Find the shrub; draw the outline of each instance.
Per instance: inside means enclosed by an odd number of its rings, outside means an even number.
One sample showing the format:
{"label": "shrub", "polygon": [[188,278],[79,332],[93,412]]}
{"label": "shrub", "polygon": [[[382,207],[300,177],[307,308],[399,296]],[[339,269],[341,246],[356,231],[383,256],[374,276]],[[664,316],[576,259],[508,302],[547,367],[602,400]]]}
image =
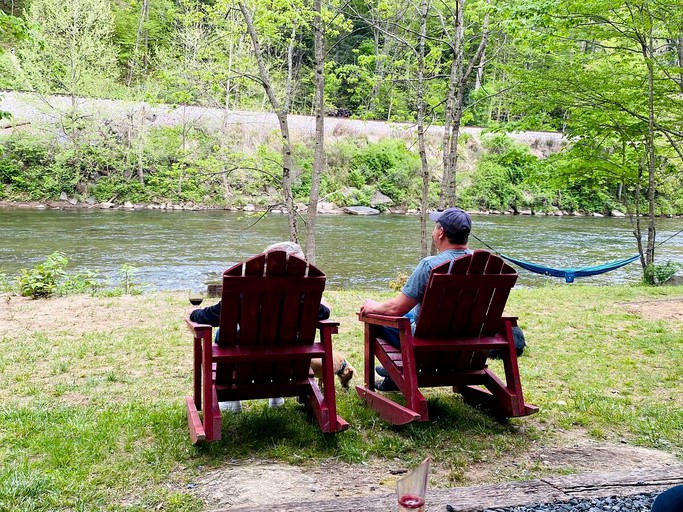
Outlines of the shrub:
{"label": "shrub", "polygon": [[59,252],[54,252],[42,263],[31,269],[23,269],[18,280],[19,291],[22,296],[30,296],[31,298],[48,297],[58,292],[59,288],[58,286],[59,282],[65,275],[64,269],[69,262],[65,255]]}
{"label": "shrub", "polygon": [[404,204],[409,197],[419,191],[419,157],[407,149],[403,141],[392,139],[387,139],[359,150],[353,158],[350,174],[350,183],[359,188],[366,186],[374,186],[378,190],[392,199],[395,203]]}
{"label": "shrub", "polygon": [[676,274],[677,270],[682,266],[675,262],[669,260],[664,264],[656,264],[652,263],[645,268],[643,280],[646,284],[656,286],[660,285]]}
{"label": "shrub", "polygon": [[82,293],[86,291],[93,293],[101,286],[93,272],[69,274],[64,270],[68,264],[68,258],[62,253],[57,251],[48,256],[45,261],[30,269],[23,269],[17,282],[19,291],[22,296],[28,296],[32,298],[46,298],[56,294]]}

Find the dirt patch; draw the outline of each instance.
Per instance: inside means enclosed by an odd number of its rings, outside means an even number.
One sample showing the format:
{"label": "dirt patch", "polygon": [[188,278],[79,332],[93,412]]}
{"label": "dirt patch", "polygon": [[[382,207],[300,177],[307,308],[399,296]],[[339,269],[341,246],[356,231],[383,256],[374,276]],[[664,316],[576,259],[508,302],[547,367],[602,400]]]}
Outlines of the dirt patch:
{"label": "dirt patch", "polygon": [[628,311],[632,313],[637,314],[649,320],[664,321],[668,321],[683,324],[683,298],[673,298],[675,299],[642,301],[636,302],[622,303],[623,307]]}
{"label": "dirt patch", "polygon": [[[177,316],[178,304],[163,299],[163,295],[152,294],[142,296],[126,295],[114,298],[100,297],[92,297],[88,295],[73,295],[66,297],[53,297],[48,300],[40,299],[32,299],[13,294],[0,295],[0,336],[16,333],[18,329],[24,332],[65,332],[75,336],[95,332],[111,332],[124,327],[129,328],[138,325],[147,329],[165,326],[165,309]],[[141,304],[160,313],[156,315],[141,315],[133,313],[139,310]]]}
{"label": "dirt patch", "polygon": [[[209,508],[226,509],[233,507],[266,507],[274,504],[350,498],[362,496],[385,495],[395,491],[396,480],[409,470],[398,463],[378,461],[362,465],[351,465],[328,460],[318,465],[296,466],[264,461],[247,461],[231,463],[208,472],[190,484],[192,491],[204,501]],[[528,474],[529,479],[536,478],[539,471],[544,474],[597,473],[667,467],[683,468],[675,456],[661,451],[619,444],[604,443],[588,439],[582,431],[560,433],[562,439],[552,447],[539,446],[509,459],[474,464],[465,471],[463,486],[504,482],[513,474]],[[432,468],[429,485],[434,488],[448,487],[443,473],[438,466]]]}

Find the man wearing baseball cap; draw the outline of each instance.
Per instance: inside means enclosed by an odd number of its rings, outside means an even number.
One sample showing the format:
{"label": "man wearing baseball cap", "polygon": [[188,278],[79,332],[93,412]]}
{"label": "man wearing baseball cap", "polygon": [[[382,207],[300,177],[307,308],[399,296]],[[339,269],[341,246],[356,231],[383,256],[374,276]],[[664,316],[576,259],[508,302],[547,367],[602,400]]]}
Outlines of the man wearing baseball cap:
{"label": "man wearing baseball cap", "polygon": [[[381,303],[370,299],[365,300],[360,311],[362,315],[371,313],[392,316],[405,316],[411,319],[411,326],[414,332],[430,274],[433,268],[447,261],[452,261],[472,252],[467,247],[471,226],[471,218],[466,212],[459,208],[452,207],[440,212],[431,212],[428,217],[435,222],[432,238],[438,251],[437,255],[427,257],[421,260],[412,273],[398,296]],[[400,346],[398,329],[379,326],[381,334],[387,342],[396,347]],[[382,367],[378,367],[378,373],[385,378],[384,382],[377,383],[376,388],[381,391],[392,391],[398,389]]]}

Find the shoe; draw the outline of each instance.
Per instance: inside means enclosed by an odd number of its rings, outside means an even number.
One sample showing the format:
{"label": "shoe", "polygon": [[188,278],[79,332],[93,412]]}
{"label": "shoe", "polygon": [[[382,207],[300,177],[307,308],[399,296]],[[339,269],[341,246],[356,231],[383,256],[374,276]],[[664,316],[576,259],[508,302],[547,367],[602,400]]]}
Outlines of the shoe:
{"label": "shoe", "polygon": [[221,411],[225,411],[233,413],[238,414],[242,412],[242,405],[241,401],[227,401],[223,402],[219,402],[219,408]]}
{"label": "shoe", "polygon": [[398,386],[395,383],[388,375],[383,381],[376,383],[375,388],[376,390],[384,392],[397,391],[399,390]]}
{"label": "shoe", "polygon": [[278,408],[284,405],[284,398],[282,397],[278,397],[276,398],[269,398],[268,403],[268,407],[271,408]]}
{"label": "shoe", "polygon": [[381,366],[377,366],[375,369],[376,373],[380,376],[385,378],[389,375],[387,370],[383,367]]}

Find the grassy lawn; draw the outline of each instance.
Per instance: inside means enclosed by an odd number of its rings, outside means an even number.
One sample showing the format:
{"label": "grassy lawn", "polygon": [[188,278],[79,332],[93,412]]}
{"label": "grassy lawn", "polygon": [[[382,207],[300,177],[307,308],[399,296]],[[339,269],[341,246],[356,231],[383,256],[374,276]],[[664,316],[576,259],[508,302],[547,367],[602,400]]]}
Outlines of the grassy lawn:
{"label": "grassy lawn", "polygon": [[[461,484],[469,463],[500,459],[527,449],[533,443],[551,443],[559,430],[583,429],[592,437],[665,450],[683,458],[683,326],[681,321],[657,320],[631,312],[627,303],[662,300],[660,308],[667,308],[666,299],[683,298],[682,288],[602,287],[575,285],[513,290],[506,312],[519,317],[529,345],[519,362],[526,401],[541,407],[539,415],[501,423],[465,404],[446,389],[427,390],[432,421],[399,428],[390,426],[360,404],[355,392],[338,389],[339,412],[352,426],[346,433],[325,437],[292,399],[282,409],[268,410],[264,400],[247,402],[244,414],[223,416],[223,442],[196,447],[189,442],[183,398],[191,392],[191,339],[182,322],[187,306],[184,292],[113,298],[79,296],[38,301],[2,297],[0,317],[0,511],[63,510],[149,510],[161,505],[168,511],[203,510],[203,502],[186,488],[201,470],[247,459],[267,459],[296,464],[333,458],[357,465],[386,457],[413,465],[430,454],[444,486]],[[334,318],[342,323],[334,344],[360,372],[363,366],[362,326],[354,316],[366,291],[327,291]],[[529,478],[520,472],[503,478]]]}

